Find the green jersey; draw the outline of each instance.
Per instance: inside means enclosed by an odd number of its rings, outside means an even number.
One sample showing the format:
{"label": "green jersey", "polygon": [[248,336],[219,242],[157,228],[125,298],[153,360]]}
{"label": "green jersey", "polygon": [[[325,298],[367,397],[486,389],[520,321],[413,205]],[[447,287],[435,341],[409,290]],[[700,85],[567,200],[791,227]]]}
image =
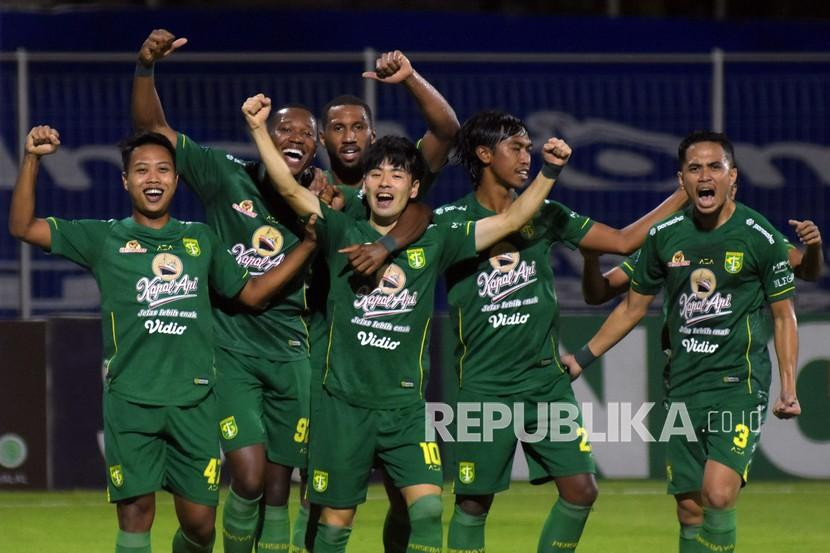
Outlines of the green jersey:
{"label": "green jersey", "polygon": [[379,280],[363,278],[353,272],[345,255],[338,253],[338,249],[354,243],[373,242],[382,236],[366,221],[359,221],[345,214],[323,207],[324,218],[317,222],[318,240],[328,265],[331,285],[327,308],[327,320],[329,327],[323,383],[330,393],[354,405],[370,408],[397,408],[423,401],[423,394],[429,371],[428,344],[436,281],[441,272],[453,263],[475,255],[475,222],[432,225],[414,244],[392,255]]}
{"label": "green jersey", "polygon": [[[185,135],[179,133],[176,151],[177,169],[200,199],[205,209],[208,224],[218,233],[224,246],[236,260],[237,264],[256,277],[280,265],[287,254],[302,241],[303,230],[298,218],[273,188],[260,163],[242,161],[223,151],[200,146]],[[254,313],[235,302],[214,298],[217,345],[233,351],[273,360],[291,361],[308,356],[308,334],[303,317],[305,310],[305,279],[307,271],[301,270],[262,313]]]}
{"label": "green jersey", "polygon": [[719,394],[738,394],[766,398],[770,383],[770,359],[767,347],[770,331],[764,304],[791,298],[795,293],[794,275],[788,260],[788,245],[763,216],[736,201],[735,213],[724,224],[713,230],[699,229],[695,224],[692,208],[676,213],[651,229],[635,268],[631,288],[640,294],[654,295],[665,287],[666,319],[671,347],[671,371],[668,386],[669,400],[692,402]]}
{"label": "green jersey", "polygon": [[[565,372],[559,361],[559,309],[554,284],[554,276],[550,263],[550,250],[553,244],[561,242],[573,250],[592,226],[592,221],[557,202],[546,201],[542,208],[520,232],[509,236],[477,257],[452,266],[446,273],[451,318],[454,326],[456,370],[460,387],[491,395],[508,395],[537,389]],[[481,205],[472,192],[455,202],[436,209],[435,222],[477,220],[496,214]]]}
{"label": "green jersey", "polygon": [[53,253],[65,257],[91,270],[100,288],[106,390],[130,401],[152,405],[194,405],[206,396],[214,382],[215,372],[213,362],[214,335],[208,286],[227,298],[237,295],[247,281],[248,273],[229,256],[213,230],[201,223],[186,223],[172,219],[160,230],[139,225],[131,218],[115,221],[82,220],[70,221],[49,217]]}

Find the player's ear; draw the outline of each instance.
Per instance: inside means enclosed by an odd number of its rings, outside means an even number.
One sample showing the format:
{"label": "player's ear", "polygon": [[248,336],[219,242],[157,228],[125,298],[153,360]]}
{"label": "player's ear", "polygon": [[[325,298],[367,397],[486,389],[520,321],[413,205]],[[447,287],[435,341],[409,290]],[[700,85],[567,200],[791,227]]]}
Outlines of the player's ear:
{"label": "player's ear", "polygon": [[480,145],[475,148],[475,153],[478,158],[483,164],[488,165],[492,162],[492,156],[493,154],[491,149],[482,145]]}
{"label": "player's ear", "polygon": [[122,173],[122,185],[124,189],[124,190],[128,190],[127,181],[127,172],[125,171],[123,172]]}
{"label": "player's ear", "polygon": [[677,171],[677,175],[679,187],[680,189],[685,191],[684,181],[683,180],[682,171]]}
{"label": "player's ear", "polygon": [[420,180],[416,180],[418,179],[412,181],[411,188],[409,196],[410,199],[414,199],[417,198],[420,185]]}

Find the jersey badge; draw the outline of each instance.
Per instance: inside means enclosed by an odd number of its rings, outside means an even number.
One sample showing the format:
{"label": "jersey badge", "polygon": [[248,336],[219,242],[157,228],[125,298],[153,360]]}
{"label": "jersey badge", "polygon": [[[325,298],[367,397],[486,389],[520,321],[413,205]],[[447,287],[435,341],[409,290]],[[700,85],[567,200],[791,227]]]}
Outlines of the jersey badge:
{"label": "jersey badge", "polygon": [[184,248],[187,254],[191,256],[195,257],[199,256],[201,252],[199,244],[197,239],[187,238],[183,238],[183,242]]}
{"label": "jersey badge", "polygon": [[475,470],[475,463],[471,462],[459,462],[459,472],[458,476],[461,483],[466,484],[472,484],[475,480],[476,473]]}
{"label": "jersey badge", "polygon": [[219,425],[222,437],[227,440],[230,440],[236,437],[238,433],[238,428],[234,416],[230,416],[220,421]]}
{"label": "jersey badge", "polygon": [[167,251],[171,251],[173,250],[173,246],[169,244],[161,244],[157,246],[157,251],[165,252]]}
{"label": "jersey badge", "polygon": [[423,248],[413,248],[406,250],[407,258],[409,266],[414,269],[421,269],[426,266],[426,262],[425,253]]}
{"label": "jersey badge", "polygon": [[727,251],[725,255],[724,262],[724,267],[727,272],[732,274],[736,274],[740,272],[743,266],[743,259],[744,255],[743,252],[733,252]]}
{"label": "jersey badge", "polygon": [[126,254],[137,253],[145,253],[147,252],[146,248],[143,248],[140,243],[136,240],[131,240],[126,242],[125,246],[120,248],[118,252]]}
{"label": "jersey badge", "polygon": [[532,239],[535,233],[535,228],[533,224],[532,220],[527,223],[521,228],[520,233],[525,239]]}
{"label": "jersey badge", "polygon": [[252,246],[259,255],[263,257],[272,257],[278,254],[282,249],[284,241],[282,234],[276,228],[266,225],[257,228],[252,237]]}
{"label": "jersey badge", "polygon": [[315,469],[313,473],[312,484],[314,491],[321,493],[326,492],[328,485],[328,472],[317,470]]}
{"label": "jersey badge", "polygon": [[246,199],[238,203],[233,203],[232,205],[233,209],[242,214],[250,218],[256,218],[257,214],[254,210],[254,206],[251,200]]}
{"label": "jersey badge", "polygon": [[667,263],[667,266],[672,268],[689,266],[692,261],[685,259],[684,253],[682,251],[678,251],[673,254],[671,261]]}
{"label": "jersey badge", "polygon": [[113,485],[117,488],[121,488],[124,483],[124,478],[122,468],[120,464],[118,465],[114,465],[109,467],[110,478]]}

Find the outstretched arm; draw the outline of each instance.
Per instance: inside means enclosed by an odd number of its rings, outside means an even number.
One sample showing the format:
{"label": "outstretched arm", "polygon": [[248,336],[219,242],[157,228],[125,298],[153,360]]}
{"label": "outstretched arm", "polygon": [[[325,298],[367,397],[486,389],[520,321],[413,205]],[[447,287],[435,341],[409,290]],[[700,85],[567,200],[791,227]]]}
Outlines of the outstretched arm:
{"label": "outstretched arm", "polygon": [[404,85],[416,101],[429,129],[422,139],[421,149],[431,171],[435,172],[441,169],[445,164],[454,139],[460,127],[459,122],[453,109],[446,100],[427,80],[414,70],[408,58],[398,49],[381,55],[376,62],[376,72],[363,72],[363,77],[373,79],[380,82],[393,84],[400,83]]}
{"label": "outstretched arm", "polygon": [[605,253],[614,253],[624,255],[628,255],[640,247],[645,239],[650,228],[663,219],[682,208],[687,200],[687,195],[682,190],[678,189],[654,209],[638,220],[622,229],[616,229],[600,223],[595,223],[580,242],[581,247]]}
{"label": "outstretched arm", "polygon": [[797,363],[798,349],[797,323],[792,300],[788,299],[770,304],[774,322],[774,342],[779,369],[781,385],[781,392],[773,408],[773,414],[779,418],[786,419],[800,415],[801,409],[796,394],[795,372]]}
{"label": "outstretched arm", "polygon": [[590,305],[600,305],[614,298],[628,290],[630,282],[629,276],[620,267],[615,267],[603,274],[600,267],[598,253],[580,248],[583,258],[582,290],[586,303]]}
{"label": "outstretched arm", "polygon": [[488,248],[511,233],[519,231],[533,216],[539,209],[553,186],[556,178],[568,161],[571,155],[571,149],[563,140],[556,138],[550,138],[542,147],[544,166],[528,188],[516,199],[506,211],[480,220],[476,223],[475,234],[476,250],[480,252]]}
{"label": "outstretched arm", "polygon": [[132,90],[132,113],[133,125],[135,129],[157,132],[166,136],[175,147],[177,139],[177,133],[167,123],[161,102],[155,87],[153,70],[156,62],[170,55],[177,49],[187,43],[187,38],[177,38],[167,30],[161,29],[155,29],[149,36],[143,44],[139,52]]}
{"label": "outstretched arm", "polygon": [[626,336],[639,322],[646,315],[648,307],[653,300],[655,296],[643,295],[629,289],[627,296],[614,310],[602,326],[581,351],[574,355],[563,356],[562,361],[567,367],[572,379],[577,378],[589,362],[605,353]]}
{"label": "outstretched arm", "polygon": [[803,280],[813,282],[818,280],[822,274],[824,261],[820,231],[815,223],[809,220],[801,221],[789,220],[789,224],[794,228],[799,239],[807,248],[803,251],[793,248],[789,252],[789,261],[794,270],[795,276]]}
{"label": "outstretched arm", "polygon": [[9,215],[9,228],[11,235],[18,239],[46,250],[51,250],[51,233],[48,222],[44,219],[35,217],[35,185],[41,157],[55,152],[58,148],[60,141],[58,131],[48,126],[37,126],[32,129],[27,136],[25,146],[25,153],[12,197]]}
{"label": "outstretched arm", "polygon": [[297,214],[304,217],[311,214],[322,216],[319,198],[311,191],[298,184],[281,155],[276,148],[267,130],[267,119],[271,109],[271,99],[260,93],[247,99],[243,105],[242,110],[254,142],[269,176],[279,193]]}
{"label": "outstretched arm", "polygon": [[238,301],[255,310],[264,310],[269,304],[297,274],[312,256],[316,248],[317,242],[315,227],[317,216],[312,214],[305,226],[305,233],[304,238],[284,259],[278,266],[268,271],[264,274],[250,279],[243,288],[237,297]]}

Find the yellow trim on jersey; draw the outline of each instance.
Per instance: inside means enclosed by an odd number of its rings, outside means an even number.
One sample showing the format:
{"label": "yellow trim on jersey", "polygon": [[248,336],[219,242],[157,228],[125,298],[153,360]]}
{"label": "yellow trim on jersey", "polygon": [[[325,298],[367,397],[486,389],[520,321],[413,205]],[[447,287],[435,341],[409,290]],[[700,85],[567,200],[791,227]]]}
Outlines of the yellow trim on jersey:
{"label": "yellow trim on jersey", "polygon": [[770,294],[769,296],[770,298],[775,297],[779,295],[783,294],[792,290],[796,287],[794,286],[792,286],[784,290],[777,292],[774,294]]}
{"label": "yellow trim on jersey", "polygon": [[181,135],[182,139],[182,145],[183,147],[186,146],[187,137],[188,136],[182,133],[178,133]]}
{"label": "yellow trim on jersey", "polygon": [[421,398],[423,398],[424,369],[423,364],[423,358],[431,317],[427,319],[424,329],[421,345],[419,357],[420,380],[419,387],[419,393]]}
{"label": "yellow trim on jersey", "polygon": [[746,318],[746,323],[748,338],[748,342],[745,357],[748,367],[748,375],[747,379],[748,393],[751,394],[752,392],[751,379],[752,365],[749,356],[750,349],[752,341],[751,331],[750,326],[750,317],[748,314]]}
{"label": "yellow trim on jersey", "polygon": [[310,352],[310,334],[308,326],[305,321],[304,316],[300,315],[298,316],[303,326],[305,331],[305,335],[306,347],[307,351]]}
{"label": "yellow trim on jersey", "polygon": [[332,306],[332,324],[330,325],[329,334],[326,356],[326,368],[322,380],[323,383],[325,383],[329,370],[330,366],[329,362],[331,349],[333,338],[334,319],[334,315],[336,310],[336,306]]}
{"label": "yellow trim on jersey", "polygon": [[634,270],[634,269],[626,260],[625,262],[624,260],[623,265],[633,272]]}
{"label": "yellow trim on jersey", "polygon": [[54,216],[50,216],[46,218],[47,221],[51,221],[53,223],[56,230],[58,229],[58,225],[57,221]]}
{"label": "yellow trim on jersey", "polygon": [[115,321],[114,312],[111,312],[111,326],[114,349],[115,349],[113,356],[107,360],[106,368],[106,372],[109,373],[109,367],[112,361],[116,356],[118,352],[116,333],[116,325]]}
{"label": "yellow trim on jersey", "polygon": [[466,227],[465,230],[466,235],[469,235],[470,233],[470,226],[474,224],[474,221],[467,221]]}
{"label": "yellow trim on jersey", "polygon": [[551,336],[552,352],[554,361],[561,372],[562,373],[568,372],[560,365],[558,357],[558,350],[554,336]]}
{"label": "yellow trim on jersey", "polygon": [[580,227],[580,229],[584,228],[584,226],[585,226],[590,222],[590,218],[586,217],[584,222],[583,223]]}
{"label": "yellow trim on jersey", "polygon": [[463,348],[463,352],[459,361],[459,371],[458,375],[459,383],[459,388],[462,384],[463,380],[463,362],[466,356],[467,352],[467,346],[463,339],[463,329],[462,312],[460,306],[458,309],[459,325],[458,323],[459,335],[459,340]]}

